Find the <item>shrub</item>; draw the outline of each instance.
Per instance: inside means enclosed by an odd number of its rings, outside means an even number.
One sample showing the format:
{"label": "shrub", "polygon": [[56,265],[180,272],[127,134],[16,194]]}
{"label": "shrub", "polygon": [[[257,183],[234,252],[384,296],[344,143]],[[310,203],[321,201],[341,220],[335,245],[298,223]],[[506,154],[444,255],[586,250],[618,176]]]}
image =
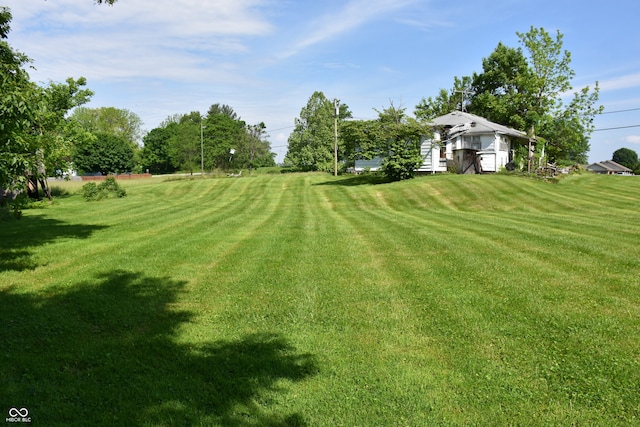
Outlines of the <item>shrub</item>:
{"label": "shrub", "polygon": [[83,197],[88,200],[95,200],[98,198],[98,194],[99,192],[97,186],[94,182],[90,182],[84,185],[83,185],[82,189]]}
{"label": "shrub", "polygon": [[119,186],[114,177],[108,177],[97,186],[94,182],[90,182],[82,186],[83,196],[86,200],[100,200],[106,198],[121,198],[126,196],[126,190]]}
{"label": "shrub", "polygon": [[391,153],[386,158],[380,170],[392,181],[396,181],[414,178],[417,170],[423,162],[423,158],[420,154],[420,147],[411,140],[399,140],[390,142]]}

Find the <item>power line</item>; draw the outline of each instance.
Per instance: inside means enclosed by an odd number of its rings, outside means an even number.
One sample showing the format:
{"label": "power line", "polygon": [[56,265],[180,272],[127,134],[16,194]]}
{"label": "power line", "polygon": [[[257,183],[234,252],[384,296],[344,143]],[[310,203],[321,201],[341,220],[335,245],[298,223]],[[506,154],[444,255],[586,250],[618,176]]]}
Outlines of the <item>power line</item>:
{"label": "power line", "polygon": [[601,131],[614,130],[630,128],[640,127],[640,124],[636,125],[623,126],[607,128],[598,129],[594,129],[594,133],[596,131]]}
{"label": "power line", "polygon": [[606,110],[601,113],[602,114],[609,114],[627,112],[632,111],[636,111],[640,110],[640,107],[638,108],[625,109],[621,110],[607,111]]}
{"label": "power line", "polygon": [[287,129],[293,128],[296,126],[294,125],[290,126],[288,126],[280,128],[274,129],[268,129],[269,132],[277,131]]}

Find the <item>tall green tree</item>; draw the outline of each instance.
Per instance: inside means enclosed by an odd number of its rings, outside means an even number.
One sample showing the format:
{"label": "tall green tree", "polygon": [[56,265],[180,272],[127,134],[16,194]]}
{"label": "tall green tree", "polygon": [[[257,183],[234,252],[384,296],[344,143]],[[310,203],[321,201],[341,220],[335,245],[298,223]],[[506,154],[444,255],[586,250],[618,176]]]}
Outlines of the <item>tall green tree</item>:
{"label": "tall green tree", "polygon": [[239,121],[241,119],[231,106],[224,104],[215,103],[211,105],[207,113],[207,116],[223,115],[229,117],[230,119]]}
{"label": "tall green tree", "polygon": [[626,148],[621,148],[613,152],[612,160],[617,163],[626,167],[634,170],[638,168],[638,154],[633,150]]}
{"label": "tall green tree", "polygon": [[[529,85],[530,102],[531,108],[527,115],[530,136],[540,136],[547,145],[549,156],[552,160],[559,161],[582,163],[586,162],[590,136],[594,129],[594,118],[603,111],[604,107],[596,105],[599,98],[599,87],[597,81],[592,91],[588,86],[575,93],[569,104],[565,106],[562,101],[562,95],[573,90],[571,83],[575,73],[570,66],[571,54],[563,48],[563,35],[558,31],[555,38],[541,28],[531,27],[530,32],[517,34],[526,53],[533,76]],[[538,126],[540,131],[536,132]]]}
{"label": "tall green tree", "polygon": [[23,188],[26,184],[25,170],[33,169],[35,149],[31,144],[27,135],[31,130],[35,121],[36,112],[34,110],[39,101],[37,86],[31,82],[25,66],[32,61],[25,55],[14,50],[5,40],[10,32],[10,23],[12,16],[9,9],[5,7],[0,7],[0,144],[0,188],[17,190]]}
{"label": "tall green tree", "polygon": [[532,123],[529,115],[532,111],[529,93],[533,76],[521,48],[512,48],[500,43],[488,57],[483,59],[482,64],[483,72],[478,74],[473,73],[470,91],[472,96],[469,108],[474,114],[484,117],[494,122],[520,130],[530,129]]}
{"label": "tall green tree", "polygon": [[[299,118],[295,118],[295,127],[288,140],[288,150],[285,156],[285,164],[304,170],[332,171],[334,167],[334,119],[335,113],[334,102],[329,100],[321,91],[315,91],[309,99],[306,106],[302,108]],[[340,103],[338,111],[338,122],[350,117],[351,113],[346,105]],[[338,146],[343,145],[340,140]]]}
{"label": "tall green tree", "polygon": [[166,126],[155,128],[143,137],[143,146],[140,157],[141,167],[143,171],[148,171],[154,174],[166,174],[175,172],[176,168],[171,161],[170,154],[170,142],[172,135],[171,131],[167,128],[168,124]]}
{"label": "tall green tree", "polygon": [[37,196],[38,181],[46,188],[45,175],[55,169],[68,169],[73,139],[83,136],[74,123],[65,118],[69,110],[88,101],[93,93],[89,90],[84,88],[86,81],[83,77],[76,80],[70,78],[64,83],[50,83],[46,86],[39,86],[31,81],[25,68],[31,60],[24,54],[14,51],[5,40],[10,30],[11,13],[7,7],[0,7],[0,180],[0,188],[19,190],[29,189],[29,195]]}
{"label": "tall green tree", "polygon": [[170,135],[168,142],[168,153],[172,165],[177,168],[192,173],[196,170],[201,170],[201,133],[202,117],[199,112],[191,112],[191,113],[180,116],[177,121],[170,121],[166,128]]}
{"label": "tall green tree", "polygon": [[41,89],[40,102],[37,110],[35,134],[36,144],[43,163],[39,166],[45,171],[47,176],[55,176],[67,171],[72,168],[72,158],[74,146],[81,143],[89,138],[88,133],[82,129],[76,121],[66,117],[67,112],[88,102],[93,92],[84,88],[87,81],[83,78],[76,79],[68,78],[65,83],[52,83]]}
{"label": "tall green tree", "polygon": [[257,125],[247,125],[229,105],[213,104],[204,118],[198,111],[183,115],[178,114],[169,117],[145,136],[141,159],[143,169],[148,169],[153,173],[170,173],[178,169],[191,171],[198,170],[203,166],[206,171],[231,168],[238,169],[275,165],[274,155],[271,151],[270,144],[266,139],[266,128],[263,122]]}
{"label": "tall green tree", "polygon": [[[206,140],[204,151],[205,167],[208,170],[219,169],[228,169],[235,157],[231,155],[231,149],[239,154],[244,152],[243,148],[246,141],[246,123],[242,121],[233,109],[227,105],[213,104],[209,109],[206,117],[203,122],[205,126],[204,133]],[[235,162],[234,166],[242,167],[242,163]]]}
{"label": "tall green tree", "polygon": [[77,147],[74,159],[74,163],[79,172],[88,173],[98,173],[102,175],[115,174],[131,172],[135,166],[134,157],[134,152],[131,144],[122,137],[111,133],[96,133],[92,139]]}
{"label": "tall green tree", "polygon": [[113,107],[101,107],[97,108],[79,107],[74,110],[71,117],[76,120],[87,131],[95,134],[100,133],[109,133],[120,137],[124,139],[134,146],[138,146],[142,138],[142,128],[143,122],[137,114],[126,109],[121,109]]}
{"label": "tall green tree", "polygon": [[271,152],[271,148],[269,142],[265,124],[262,122],[254,125],[247,125],[244,134],[244,138],[243,142],[240,146],[240,152],[235,154],[235,161],[240,164],[242,168],[248,168],[251,172],[254,168],[276,166],[274,158],[276,153]]}

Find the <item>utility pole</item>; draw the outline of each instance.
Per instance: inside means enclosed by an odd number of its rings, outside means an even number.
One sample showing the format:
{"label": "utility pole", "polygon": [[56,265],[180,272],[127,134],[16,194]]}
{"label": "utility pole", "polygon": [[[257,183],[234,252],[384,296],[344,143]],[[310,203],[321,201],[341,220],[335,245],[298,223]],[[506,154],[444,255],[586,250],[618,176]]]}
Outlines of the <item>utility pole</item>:
{"label": "utility pole", "polygon": [[201,127],[200,125],[201,131],[201,176],[204,176],[204,161],[203,142],[203,129],[206,127],[202,125],[202,120],[201,122]]}
{"label": "utility pole", "polygon": [[465,97],[466,95],[471,94],[471,92],[463,89],[461,90],[454,91],[461,94],[461,100],[460,111],[465,112],[466,112],[465,103],[466,98]]}
{"label": "utility pole", "polygon": [[334,98],[334,176],[337,176],[338,166],[338,144],[337,140],[338,136],[337,126],[337,122],[339,110],[338,105],[338,100]]}

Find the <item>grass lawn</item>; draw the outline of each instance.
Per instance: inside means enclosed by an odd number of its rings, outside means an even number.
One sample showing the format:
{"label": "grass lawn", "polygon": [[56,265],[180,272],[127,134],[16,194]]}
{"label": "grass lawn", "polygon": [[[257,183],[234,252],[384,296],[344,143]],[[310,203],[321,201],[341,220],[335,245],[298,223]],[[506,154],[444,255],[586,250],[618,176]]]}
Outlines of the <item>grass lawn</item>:
{"label": "grass lawn", "polygon": [[0,411],[7,417],[9,408],[27,408],[34,424],[53,426],[120,425],[343,426],[510,425],[640,425],[640,178],[586,175],[569,176],[557,184],[504,175],[465,176],[451,175],[428,176],[405,182],[378,184],[365,177],[335,177],[323,174],[284,174],[235,178],[121,181],[128,197],[87,203],[79,193],[80,183],[59,184],[55,205],[25,211],[22,219],[0,222]]}

